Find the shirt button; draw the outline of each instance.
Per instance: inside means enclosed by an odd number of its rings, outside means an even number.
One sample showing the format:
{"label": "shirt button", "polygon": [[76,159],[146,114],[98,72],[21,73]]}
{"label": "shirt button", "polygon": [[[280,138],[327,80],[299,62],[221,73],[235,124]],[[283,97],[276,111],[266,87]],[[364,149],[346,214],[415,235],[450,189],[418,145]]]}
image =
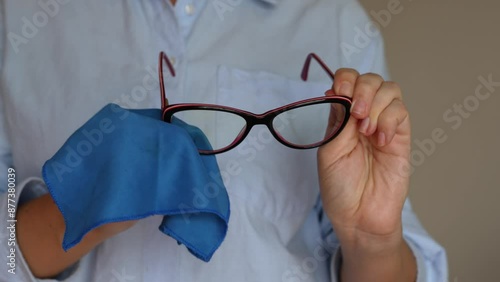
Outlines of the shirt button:
{"label": "shirt button", "polygon": [[185,11],[187,15],[193,15],[194,13],[194,5],[192,4],[187,4],[185,7]]}

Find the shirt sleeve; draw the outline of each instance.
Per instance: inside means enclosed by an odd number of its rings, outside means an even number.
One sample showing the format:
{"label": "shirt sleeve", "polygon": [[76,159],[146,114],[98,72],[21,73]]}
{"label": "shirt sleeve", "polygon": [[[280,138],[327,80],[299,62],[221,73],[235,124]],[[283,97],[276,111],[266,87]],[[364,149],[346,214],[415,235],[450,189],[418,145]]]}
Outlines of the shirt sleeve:
{"label": "shirt sleeve", "polygon": [[[4,107],[5,105],[3,95],[3,88],[0,83],[0,173],[0,193],[5,192],[6,190],[7,170],[12,164],[11,152],[6,132],[6,122],[4,118]],[[3,60],[5,49],[6,40],[5,39],[4,8],[4,3],[3,0],[0,4],[0,73],[2,73],[4,61]]]}
{"label": "shirt sleeve", "polygon": [[[0,219],[2,223],[0,230],[0,264],[4,266],[0,274],[0,281],[35,281],[31,275],[17,245],[16,236],[16,229],[15,214],[19,202],[18,199],[23,190],[25,183],[17,184],[15,177],[15,172],[8,169],[12,167],[12,160],[10,147],[7,135],[6,124],[4,113],[5,104],[3,94],[4,90],[2,86],[0,94]],[[3,70],[3,62],[6,40],[4,6],[3,0],[0,4],[0,74]],[[7,184],[10,180],[10,185]]]}
{"label": "shirt sleeve", "polygon": [[411,204],[409,200],[407,200],[403,210],[403,234],[416,259],[418,271],[417,282],[433,282],[448,281],[448,267],[446,253],[443,247],[433,240],[425,230],[412,210]]}

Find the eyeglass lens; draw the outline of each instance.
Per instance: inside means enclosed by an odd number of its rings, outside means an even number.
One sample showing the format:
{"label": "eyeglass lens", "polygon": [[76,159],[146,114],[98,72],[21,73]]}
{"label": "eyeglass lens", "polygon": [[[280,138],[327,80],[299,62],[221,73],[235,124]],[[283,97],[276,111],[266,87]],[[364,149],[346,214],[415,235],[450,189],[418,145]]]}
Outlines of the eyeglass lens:
{"label": "eyeglass lens", "polygon": [[[346,110],[345,106],[341,104],[332,102],[322,102],[324,103],[312,104],[290,109],[279,114],[272,120],[272,127],[279,137],[285,142],[300,147],[315,147],[325,140],[329,139],[338,132],[344,121]],[[245,131],[247,126],[246,120],[238,114],[207,109],[190,109],[177,112],[172,117],[179,119],[190,125],[193,130],[200,130],[206,137],[211,147],[204,145],[198,145],[204,147],[197,149],[207,151],[216,151],[227,147],[240,138]]]}
{"label": "eyeglass lens", "polygon": [[313,147],[328,139],[334,135],[341,127],[345,117],[346,109],[344,105],[337,103],[319,103],[291,109],[276,116],[272,124],[273,128],[278,135],[286,142],[299,147]]}

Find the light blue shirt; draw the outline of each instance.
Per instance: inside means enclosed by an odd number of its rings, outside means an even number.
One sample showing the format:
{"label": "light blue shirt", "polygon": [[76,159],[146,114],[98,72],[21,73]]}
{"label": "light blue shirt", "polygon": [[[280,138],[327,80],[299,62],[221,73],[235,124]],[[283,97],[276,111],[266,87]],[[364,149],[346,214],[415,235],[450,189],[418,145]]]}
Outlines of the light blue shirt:
{"label": "light blue shirt", "polygon": [[[174,65],[178,76],[166,78],[167,95],[171,103],[192,102],[224,104],[258,113],[299,100],[322,95],[332,84],[318,68],[311,69],[311,82],[300,82],[299,75],[304,60],[309,51],[319,54],[331,68],[352,67],[361,72],[375,72],[387,77],[382,39],[359,4],[348,0],[179,0],[174,8],[166,0],[123,1],[119,0],[90,0],[86,1],[54,0],[29,1],[8,0],[0,2],[0,65],[1,71],[0,106],[0,182],[4,191],[8,167],[15,166],[17,182],[17,203],[47,193],[40,175],[41,165],[56,152],[70,135],[105,104],[112,102],[131,108],[160,107],[156,68],[158,52],[165,49]],[[141,221],[131,229],[103,243],[60,276],[68,281],[179,281],[337,281],[339,244],[330,224],[322,212],[319,200],[315,150],[292,150],[275,141],[265,127],[256,127],[238,148],[216,157],[231,200],[231,218],[226,240],[209,263],[203,263],[174,241],[157,230],[161,217],[151,217]],[[447,265],[445,252],[424,230],[407,201],[403,213],[404,235],[415,255],[418,266],[418,281],[447,282]],[[9,246],[2,240],[0,281],[35,281],[20,251],[16,249],[15,276],[5,270]],[[7,221],[7,194],[1,193],[0,220]],[[10,236],[3,228],[1,238]]]}

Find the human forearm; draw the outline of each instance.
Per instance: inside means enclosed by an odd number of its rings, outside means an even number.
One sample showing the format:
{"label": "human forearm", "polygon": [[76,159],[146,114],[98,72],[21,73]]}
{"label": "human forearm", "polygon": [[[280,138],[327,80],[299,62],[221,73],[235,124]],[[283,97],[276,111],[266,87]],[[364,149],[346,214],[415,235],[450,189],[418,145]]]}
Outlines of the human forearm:
{"label": "human forearm", "polygon": [[17,239],[21,250],[26,261],[34,275],[39,278],[47,278],[55,276],[76,262],[95,247],[99,244],[119,231],[123,227],[114,225],[113,232],[108,232],[112,225],[106,225],[106,231],[102,228],[98,228],[88,233],[81,242],[66,252],[62,249],[62,244],[65,228],[64,220],[60,212],[48,193],[19,207],[17,214]]}
{"label": "human forearm", "polygon": [[388,282],[412,282],[416,281],[417,271],[416,261],[412,252],[402,235],[399,235],[395,238],[391,238],[386,241],[376,241],[380,238],[359,239],[342,245],[341,249],[342,255],[342,262],[340,270],[341,282],[362,281],[366,281],[375,282],[379,281]]}

